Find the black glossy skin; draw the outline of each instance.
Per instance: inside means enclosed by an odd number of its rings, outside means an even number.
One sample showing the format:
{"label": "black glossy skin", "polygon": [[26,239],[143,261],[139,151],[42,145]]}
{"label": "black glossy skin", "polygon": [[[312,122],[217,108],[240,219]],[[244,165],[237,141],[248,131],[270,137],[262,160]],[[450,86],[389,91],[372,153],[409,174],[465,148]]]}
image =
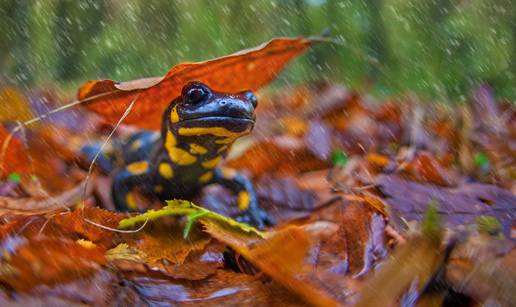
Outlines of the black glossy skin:
{"label": "black glossy skin", "polygon": [[[249,179],[233,170],[225,169],[219,166],[221,160],[225,158],[234,140],[239,137],[249,133],[253,128],[255,121],[254,112],[257,102],[253,93],[248,91],[234,94],[216,92],[199,82],[191,82],[183,88],[182,95],[174,100],[163,113],[161,134],[144,130],[132,136],[120,147],[124,161],[124,167],[115,174],[112,187],[113,200],[119,211],[135,210],[131,200],[131,191],[137,187],[145,193],[156,195],[161,201],[176,198],[189,198],[207,184],[218,183],[228,187],[239,196],[239,204],[245,212],[239,220],[262,227],[272,222],[267,215],[259,206],[254,187]],[[106,165],[107,161],[99,161]]]}

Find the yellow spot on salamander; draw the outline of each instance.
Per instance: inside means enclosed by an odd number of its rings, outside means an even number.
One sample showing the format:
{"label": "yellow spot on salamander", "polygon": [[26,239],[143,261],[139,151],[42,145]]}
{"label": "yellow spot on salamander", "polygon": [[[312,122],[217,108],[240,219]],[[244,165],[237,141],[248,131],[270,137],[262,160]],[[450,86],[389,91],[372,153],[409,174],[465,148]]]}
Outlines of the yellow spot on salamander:
{"label": "yellow spot on salamander", "polygon": [[237,174],[236,170],[235,170],[231,168],[224,167],[221,169],[222,175],[223,177],[227,179],[233,179],[236,175]]}
{"label": "yellow spot on salamander", "polygon": [[193,143],[191,144],[190,145],[190,152],[194,154],[200,154],[202,155],[208,152],[208,150],[204,147],[200,145]]}
{"label": "yellow spot on salamander", "polygon": [[167,179],[171,179],[173,176],[173,170],[170,164],[165,162],[161,162],[163,163],[160,163],[158,168],[159,174],[163,177]]}
{"label": "yellow spot on salamander", "polygon": [[204,183],[208,182],[212,179],[213,175],[214,174],[211,171],[204,174],[199,177],[199,182]]}
{"label": "yellow spot on salamander", "polygon": [[175,136],[171,131],[167,131],[166,135],[165,146],[168,149],[174,147],[176,144],[176,140]]}
{"label": "yellow spot on salamander", "polygon": [[177,112],[177,106],[174,106],[171,111],[170,115],[171,123],[174,123],[172,124],[179,122],[179,116]]}
{"label": "yellow spot on salamander", "polygon": [[169,156],[172,161],[179,165],[189,165],[195,163],[197,160],[197,158],[186,151],[180,148],[174,147],[169,150]]}
{"label": "yellow spot on salamander", "polygon": [[228,137],[224,139],[220,139],[215,141],[216,144],[230,144],[234,142],[239,136],[234,136],[236,137]]}
{"label": "yellow spot on salamander", "polygon": [[137,209],[137,204],[135,199],[132,193],[128,193],[126,197],[126,203],[128,208],[133,210]]}
{"label": "yellow spot on salamander", "polygon": [[208,169],[212,169],[216,167],[220,162],[222,160],[222,156],[217,156],[216,158],[209,160],[205,161],[201,163],[204,168]]}
{"label": "yellow spot on salamander", "polygon": [[133,151],[137,151],[141,146],[142,145],[142,141],[139,139],[137,140],[136,140],[131,144],[130,149]]}
{"label": "yellow spot on salamander", "polygon": [[145,173],[148,169],[148,162],[144,161],[140,161],[138,162],[134,162],[128,165],[127,165],[126,169],[131,173],[135,175],[139,175]]}
{"label": "yellow spot on salamander", "polygon": [[170,159],[174,162],[179,165],[188,165],[192,164],[197,161],[196,157],[195,157],[186,151],[180,148],[176,147],[176,139],[172,132],[167,131],[165,142],[165,147]]}
{"label": "yellow spot on salamander", "polygon": [[228,148],[228,146],[226,145],[224,145],[220,147],[217,151],[217,153],[220,153],[227,150]]}
{"label": "yellow spot on salamander", "polygon": [[153,189],[155,193],[159,193],[163,192],[164,189],[162,185],[155,185]]}
{"label": "yellow spot on salamander", "polygon": [[238,198],[237,202],[239,210],[244,211],[248,209],[250,201],[250,197],[248,192],[244,191],[240,191],[238,194]]}

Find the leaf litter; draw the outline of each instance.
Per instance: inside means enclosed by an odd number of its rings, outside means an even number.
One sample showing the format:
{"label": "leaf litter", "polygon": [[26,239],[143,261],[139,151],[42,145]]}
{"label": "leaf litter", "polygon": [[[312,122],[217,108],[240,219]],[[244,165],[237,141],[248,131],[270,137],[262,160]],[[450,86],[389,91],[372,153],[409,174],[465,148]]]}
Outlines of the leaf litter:
{"label": "leaf litter", "polygon": [[[119,83],[111,80],[90,81],[81,87],[78,99],[85,99],[86,108],[100,114],[104,123],[88,115],[70,122],[66,117],[42,122],[20,134],[19,122],[32,123],[34,114],[47,119],[44,101],[58,101],[47,97],[33,106],[22,91],[9,87],[2,90],[1,99],[16,105],[17,114],[3,114],[0,138],[2,142],[1,173],[0,276],[2,304],[54,304],[81,305],[146,304],[215,305],[226,304],[320,306],[354,305],[483,303],[492,302],[508,306],[514,301],[515,259],[514,231],[516,206],[513,146],[516,130],[510,119],[516,117],[513,109],[497,102],[487,86],[473,92],[473,106],[460,106],[456,112],[436,105],[424,105],[403,97],[378,103],[341,85],[324,82],[287,87],[263,95],[257,113],[257,130],[244,142],[237,143],[227,165],[244,171],[253,179],[262,205],[276,219],[276,225],[262,232],[234,220],[236,198],[219,186],[208,187],[193,201],[172,200],[167,205],[141,200],[155,208],[138,215],[112,212],[105,188],[110,177],[92,166],[91,178],[77,145],[112,134],[116,139],[131,130],[126,124],[153,129],[163,109],[186,81],[200,80],[219,90],[236,91],[245,88],[257,90],[272,80],[286,64],[315,42],[307,38],[275,39],[261,47],[201,63],[175,65],[165,76]],[[122,116],[137,94],[138,100],[131,112]],[[88,128],[82,134],[73,125],[80,125]],[[215,199],[217,207],[202,206]],[[117,130],[110,129],[118,121],[123,122]],[[85,179],[91,183],[83,194]],[[117,228],[131,230],[127,232],[111,231]]]}

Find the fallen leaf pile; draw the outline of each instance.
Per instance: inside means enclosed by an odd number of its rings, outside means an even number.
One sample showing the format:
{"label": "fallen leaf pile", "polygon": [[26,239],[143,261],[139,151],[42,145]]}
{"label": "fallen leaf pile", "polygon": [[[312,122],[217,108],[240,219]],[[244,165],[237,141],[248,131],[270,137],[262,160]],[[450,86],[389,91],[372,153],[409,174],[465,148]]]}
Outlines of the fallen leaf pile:
{"label": "fallen leaf pile", "polygon": [[[242,305],[331,306],[442,305],[449,306],[483,304],[507,306],[516,303],[516,223],[516,111],[503,101],[496,102],[488,86],[480,86],[467,106],[429,105],[407,96],[379,102],[363,93],[354,92],[341,85],[322,81],[260,93],[256,127],[251,136],[235,144],[229,160],[224,163],[245,173],[254,181],[261,204],[277,224],[262,231],[236,221],[236,196],[218,185],[208,186],[192,200],[171,200],[166,203],[153,203],[140,196],[138,202],[150,209],[142,214],[115,213],[110,198],[110,176],[90,167],[78,148],[82,145],[105,139],[130,103],[137,98],[133,110],[123,123],[156,130],[163,109],[178,93],[183,83],[197,79],[220,91],[258,90],[272,80],[288,62],[315,42],[309,39],[276,39],[260,47],[202,63],[179,64],[162,77],[119,83],[110,80],[90,81],[80,88],[79,96],[100,118],[81,108],[75,113],[56,114],[33,126],[20,129],[14,114],[2,113],[0,169],[0,305]],[[2,104],[14,103],[22,121],[57,106],[58,98],[46,93],[24,93],[10,87],[2,91]],[[115,139],[135,130],[122,124],[115,134]],[[36,97],[46,97],[46,110]]]}

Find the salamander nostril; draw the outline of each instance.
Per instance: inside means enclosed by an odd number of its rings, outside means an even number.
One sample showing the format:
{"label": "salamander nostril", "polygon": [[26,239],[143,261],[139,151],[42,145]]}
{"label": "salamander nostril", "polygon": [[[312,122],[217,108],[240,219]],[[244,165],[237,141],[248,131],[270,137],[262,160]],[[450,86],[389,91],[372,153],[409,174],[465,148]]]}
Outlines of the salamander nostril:
{"label": "salamander nostril", "polygon": [[219,101],[219,103],[222,107],[223,106],[227,104],[227,101],[226,100],[223,100]]}

